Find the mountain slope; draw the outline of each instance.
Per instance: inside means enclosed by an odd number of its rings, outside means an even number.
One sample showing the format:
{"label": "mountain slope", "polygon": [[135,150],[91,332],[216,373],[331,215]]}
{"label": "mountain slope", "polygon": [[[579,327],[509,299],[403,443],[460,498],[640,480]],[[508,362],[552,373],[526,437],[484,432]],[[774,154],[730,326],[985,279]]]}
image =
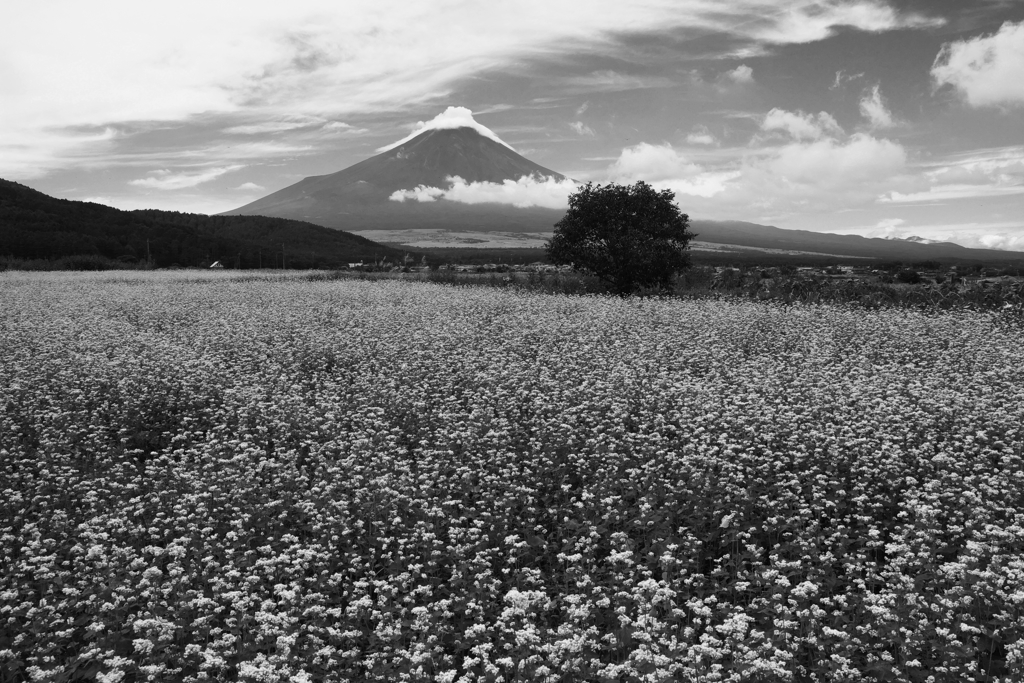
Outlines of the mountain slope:
{"label": "mountain slope", "polygon": [[330,227],[348,230],[408,229],[422,228],[439,229],[524,231],[549,230],[565,211],[539,207],[521,208],[497,203],[467,204],[441,199],[429,202],[389,200],[393,192],[424,187],[448,188],[448,177],[457,176],[468,182],[500,183],[506,180],[517,180],[524,176],[543,176],[563,180],[564,176],[540,165],[468,127],[451,129],[430,129],[403,144],[335,173],[310,177],[258,200],[221,215],[268,215],[308,221]]}
{"label": "mountain slope", "polygon": [[840,255],[869,257],[878,259],[912,261],[957,259],[987,261],[1002,261],[1024,260],[1024,253],[997,250],[973,249],[948,242],[938,242],[930,243],[815,232],[802,230],[791,230],[739,221],[710,221],[694,220],[691,227],[701,241],[752,247],[802,251]]}
{"label": "mountain slope", "polygon": [[128,261],[145,260],[149,254],[157,266],[164,267],[175,264],[186,266],[204,265],[216,260],[241,267],[273,266],[281,264],[282,251],[287,267],[330,267],[353,261],[383,258],[400,259],[404,252],[381,245],[365,238],[316,225],[279,218],[258,216],[212,216],[152,210],[124,211],[95,203],[57,199],[17,183],[0,179],[0,257],[8,256],[20,259],[52,259],[81,255],[95,255]]}

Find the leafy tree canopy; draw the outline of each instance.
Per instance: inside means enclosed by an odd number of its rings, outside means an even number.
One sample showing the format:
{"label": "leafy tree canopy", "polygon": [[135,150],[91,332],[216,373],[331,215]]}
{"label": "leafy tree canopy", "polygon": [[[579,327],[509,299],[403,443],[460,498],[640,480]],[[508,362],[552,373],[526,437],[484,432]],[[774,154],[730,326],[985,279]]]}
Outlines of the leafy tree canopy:
{"label": "leafy tree canopy", "polygon": [[577,270],[592,273],[621,293],[626,294],[641,288],[663,288],[669,286],[673,277],[689,265],[688,244],[696,236],[688,231],[689,219],[674,202],[674,192],[667,190],[657,191],[645,182],[639,181],[633,185],[596,185],[589,183],[570,196],[568,213],[555,225],[554,235],[547,245],[548,257],[553,263],[573,266]]}

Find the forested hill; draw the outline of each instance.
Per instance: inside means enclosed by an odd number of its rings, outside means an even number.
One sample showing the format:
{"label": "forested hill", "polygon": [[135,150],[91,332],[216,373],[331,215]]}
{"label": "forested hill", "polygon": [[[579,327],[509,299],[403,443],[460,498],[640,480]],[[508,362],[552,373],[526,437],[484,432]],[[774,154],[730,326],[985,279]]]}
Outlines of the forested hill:
{"label": "forested hill", "polygon": [[218,260],[230,268],[281,267],[283,253],[285,265],[290,268],[331,267],[354,261],[369,261],[386,258],[393,262],[402,258],[405,253],[352,234],[295,220],[260,216],[213,216],[154,210],[125,211],[94,203],[54,198],[18,183],[0,179],[0,258],[53,260],[84,255],[99,256],[128,263],[151,259],[156,266],[204,266]]}

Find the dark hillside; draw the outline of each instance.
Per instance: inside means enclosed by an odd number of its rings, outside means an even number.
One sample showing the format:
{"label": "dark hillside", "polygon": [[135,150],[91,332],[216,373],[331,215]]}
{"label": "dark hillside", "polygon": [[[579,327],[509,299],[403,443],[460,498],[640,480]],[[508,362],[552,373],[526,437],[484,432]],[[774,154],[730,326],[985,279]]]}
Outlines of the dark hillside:
{"label": "dark hillside", "polygon": [[218,260],[228,267],[254,268],[282,266],[298,268],[331,267],[354,261],[383,259],[398,260],[406,253],[345,232],[294,220],[261,216],[213,216],[153,210],[125,211],[93,203],[54,198],[20,184],[0,179],[0,258],[53,260],[82,255],[98,256],[129,263],[151,260],[156,267],[181,266],[202,266]]}

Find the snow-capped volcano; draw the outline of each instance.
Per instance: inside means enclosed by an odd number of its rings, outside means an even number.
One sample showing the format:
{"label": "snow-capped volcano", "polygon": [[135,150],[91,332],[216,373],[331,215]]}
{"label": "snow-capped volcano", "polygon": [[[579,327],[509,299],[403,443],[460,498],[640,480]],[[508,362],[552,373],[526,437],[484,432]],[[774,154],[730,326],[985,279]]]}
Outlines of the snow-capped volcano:
{"label": "snow-capped volcano", "polygon": [[564,208],[552,208],[561,204],[574,186],[569,179],[518,154],[490,130],[475,121],[468,109],[452,107],[428,123],[420,123],[411,135],[383,148],[381,153],[338,172],[306,179],[225,214],[265,215],[292,218],[347,230],[413,229],[549,231],[564,213]]}
{"label": "snow-capped volcano", "polygon": [[490,129],[476,121],[468,108],[451,106],[428,122],[419,121],[411,133],[404,138],[376,150],[378,152],[386,152],[413,139],[422,133],[429,130],[448,130],[462,128],[470,128],[482,135],[514,151],[511,145],[501,139]]}

